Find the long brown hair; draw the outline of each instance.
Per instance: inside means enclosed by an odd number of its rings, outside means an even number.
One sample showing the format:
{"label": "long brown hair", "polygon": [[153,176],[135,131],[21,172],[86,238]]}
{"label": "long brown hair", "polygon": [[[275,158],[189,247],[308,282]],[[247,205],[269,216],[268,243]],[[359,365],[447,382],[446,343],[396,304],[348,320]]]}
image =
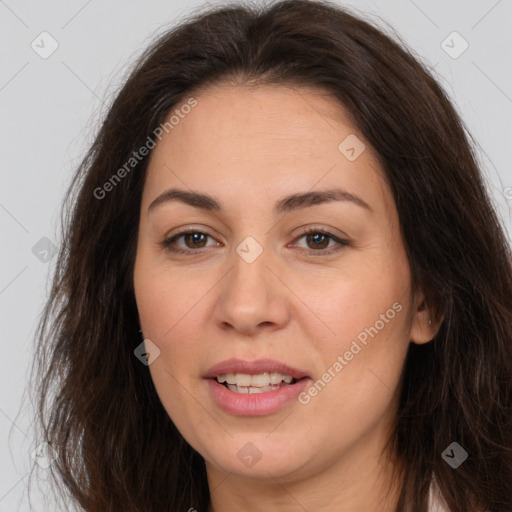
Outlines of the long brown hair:
{"label": "long brown hair", "polygon": [[[163,34],[143,53],[111,105],[93,143],[73,179],[64,205],[63,234],[50,296],[40,321],[33,373],[41,442],[47,440],[58,456],[49,469],[59,495],[90,512],[206,511],[209,495],[204,461],[176,429],[158,398],[147,367],[133,355],[141,341],[132,281],[140,203],[148,159],[147,155],[127,170],[126,163],[168,117],[172,109],[202,87],[223,82],[285,85],[312,87],[331,93],[348,111],[357,127],[376,152],[396,202],[415,289],[423,288],[429,305],[443,321],[435,339],[422,346],[411,343],[404,370],[397,424],[389,443],[398,456],[401,494],[396,512],[426,512],[429,486],[434,476],[451,511],[512,511],[512,253],[483,182],[471,137],[441,87],[411,51],[359,17],[328,1],[287,0],[260,7],[238,4],[204,9]],[[467,460],[454,470],[441,455],[455,441],[469,454]],[[124,165],[126,171],[104,194],[97,191]]]}

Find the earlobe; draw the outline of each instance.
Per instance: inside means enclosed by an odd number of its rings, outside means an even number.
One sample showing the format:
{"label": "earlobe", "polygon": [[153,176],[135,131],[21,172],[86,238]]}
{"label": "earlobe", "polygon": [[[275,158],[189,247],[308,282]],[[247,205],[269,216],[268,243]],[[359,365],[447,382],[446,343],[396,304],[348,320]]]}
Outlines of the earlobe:
{"label": "earlobe", "polygon": [[415,312],[411,329],[410,338],[411,342],[418,344],[424,344],[429,342],[434,338],[438,331],[443,318],[436,320],[433,308],[430,308],[424,298],[421,298],[420,303]]}

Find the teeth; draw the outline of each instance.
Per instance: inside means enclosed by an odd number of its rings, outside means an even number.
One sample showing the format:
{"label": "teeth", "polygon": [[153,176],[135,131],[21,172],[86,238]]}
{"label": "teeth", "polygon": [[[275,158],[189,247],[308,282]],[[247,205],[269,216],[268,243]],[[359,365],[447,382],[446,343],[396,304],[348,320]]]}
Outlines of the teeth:
{"label": "teeth", "polygon": [[253,394],[262,393],[273,390],[279,389],[281,386],[280,384],[274,385],[270,385],[262,387],[240,387],[235,384],[235,385],[228,384],[227,387],[230,391],[242,394]]}
{"label": "teeth", "polygon": [[245,374],[238,374],[238,372],[235,376],[235,382],[238,387],[242,387],[240,386],[246,387],[251,385],[252,377],[251,375]]}
{"label": "teeth", "polygon": [[279,373],[275,372],[271,372],[270,375],[270,383],[273,384],[279,384],[283,379],[283,375]]}
{"label": "teeth", "polygon": [[[285,375],[275,372],[266,373],[263,373],[252,375],[240,373],[234,374],[225,374],[217,376],[217,381],[220,383],[226,383],[229,390],[230,388],[236,386],[238,389],[243,388],[251,388],[262,389],[266,388],[273,389],[277,389],[282,383],[289,384],[293,381],[293,377],[289,375]],[[237,391],[241,393],[245,391]]]}
{"label": "teeth", "polygon": [[268,386],[269,382],[270,382],[268,373],[262,373],[264,374],[260,374],[252,375],[250,384],[252,387],[256,387],[259,388]]}

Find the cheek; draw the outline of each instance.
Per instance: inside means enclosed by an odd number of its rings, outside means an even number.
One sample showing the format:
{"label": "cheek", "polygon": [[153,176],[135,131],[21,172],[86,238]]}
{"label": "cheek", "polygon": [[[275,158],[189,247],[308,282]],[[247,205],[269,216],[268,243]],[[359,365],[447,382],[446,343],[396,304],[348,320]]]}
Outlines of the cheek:
{"label": "cheek", "polygon": [[322,293],[303,290],[308,296],[309,304],[327,328],[313,337],[316,353],[321,355],[317,367],[324,369],[324,374],[317,376],[320,380],[313,394],[319,398],[312,397],[320,415],[324,407],[334,407],[333,414],[344,416],[343,411],[352,413],[342,421],[348,421],[366,410],[381,411],[387,407],[395,394],[409,344],[411,298],[410,293],[410,275],[408,263],[404,255],[376,252],[367,259],[360,258],[350,266],[350,273],[339,273],[336,280],[331,280],[326,292]]}
{"label": "cheek", "polygon": [[[163,276],[157,276],[139,283],[137,290],[137,305],[142,330],[146,339],[150,339],[160,350],[159,358],[149,367],[152,373],[167,371],[169,375],[179,377],[179,372],[190,367],[194,357],[193,340],[197,338],[196,325],[193,321],[194,316],[200,308],[196,294],[188,294],[173,282]],[[169,383],[174,388],[176,384],[171,377]],[[182,342],[187,339],[187,343]]]}
{"label": "cheek", "polygon": [[189,417],[201,418],[201,410],[195,400],[190,400],[190,388],[191,369],[196,368],[200,353],[193,342],[197,337],[197,327],[193,320],[198,301],[197,293],[191,294],[179,286],[179,280],[172,278],[172,274],[147,272],[141,267],[134,277],[137,306],[142,330],[146,339],[150,339],[160,350],[159,355],[148,367],[155,389],[164,408],[171,419],[181,432],[190,430]]}
{"label": "cheek", "polygon": [[202,290],[195,286],[190,280],[185,278],[183,271],[178,268],[174,268],[150,254],[149,250],[142,248],[139,253],[134,267],[134,285],[136,302],[142,329],[147,338],[163,341],[171,337],[172,333],[179,328],[180,319],[188,315],[199,301]]}
{"label": "cheek", "polygon": [[204,319],[210,318],[205,310],[207,302],[204,297],[206,292],[213,285],[206,282],[206,277],[197,277],[195,281],[182,269],[157,261],[142,250],[134,268],[134,287],[141,328],[145,338],[151,340],[160,350],[159,356],[149,367],[154,382],[159,394],[165,394],[161,398],[165,405],[170,402],[171,397],[180,396],[184,393],[183,386],[196,377],[194,370],[200,367],[204,353],[204,346],[200,342],[204,332]]}
{"label": "cheek", "polygon": [[160,394],[160,383],[164,383],[172,388],[177,386],[173,378],[174,370],[169,367],[169,362],[177,362],[177,356],[170,342],[174,333],[175,327],[178,321],[177,315],[181,309],[180,302],[180,293],[175,286],[171,286],[168,276],[157,270],[147,252],[143,249],[138,252],[134,270],[134,284],[135,296],[140,323],[144,338],[149,340],[157,346],[160,351],[158,357],[148,366],[158,391]]}
{"label": "cheek", "polygon": [[358,339],[363,342],[371,337],[368,330],[382,340],[381,346],[387,344],[383,341],[391,334],[403,336],[408,320],[407,312],[410,302],[410,274],[407,260],[398,256],[379,251],[376,247],[375,251],[369,251],[365,254],[354,254],[343,262],[343,267],[322,277],[316,276],[305,281],[302,277],[295,288],[297,294],[304,298],[310,312],[301,318],[308,318],[310,326],[315,322],[322,327],[315,336],[318,350],[327,351],[331,357],[333,352],[348,350],[352,340]]}
{"label": "cheek", "polygon": [[[327,337],[316,337],[314,354],[321,354],[316,366],[320,370],[310,387],[299,398],[303,410],[299,417],[304,429],[313,432],[321,432],[328,441],[318,449],[326,449],[329,456],[328,446],[332,447],[340,443],[340,435],[345,446],[352,446],[376,428],[392,419],[399,394],[399,383],[408,347],[406,305],[394,300],[396,296],[384,297],[374,302],[359,288],[355,288],[341,300],[361,299],[357,307],[352,314],[333,316],[329,321],[338,335],[332,337],[335,341],[327,342]],[[325,433],[323,425],[328,422],[330,430]]]}

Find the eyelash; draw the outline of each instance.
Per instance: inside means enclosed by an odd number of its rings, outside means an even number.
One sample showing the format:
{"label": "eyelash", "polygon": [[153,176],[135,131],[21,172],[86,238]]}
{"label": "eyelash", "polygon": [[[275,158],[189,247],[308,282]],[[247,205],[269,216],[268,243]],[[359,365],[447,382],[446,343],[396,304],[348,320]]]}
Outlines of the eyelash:
{"label": "eyelash", "polygon": [[[310,250],[313,254],[321,256],[323,255],[332,254],[341,250],[345,247],[351,245],[348,240],[338,238],[330,232],[313,228],[304,228],[298,240],[310,234],[318,234],[326,236],[339,244],[333,251],[332,247],[328,249],[315,250],[313,249]],[[195,256],[199,254],[202,248],[198,249],[191,249],[187,250],[174,247],[171,244],[181,237],[188,234],[202,234],[208,237],[213,238],[210,234],[194,229],[189,229],[178,233],[169,238],[164,240],[161,244],[163,248],[173,253],[191,256]]]}

